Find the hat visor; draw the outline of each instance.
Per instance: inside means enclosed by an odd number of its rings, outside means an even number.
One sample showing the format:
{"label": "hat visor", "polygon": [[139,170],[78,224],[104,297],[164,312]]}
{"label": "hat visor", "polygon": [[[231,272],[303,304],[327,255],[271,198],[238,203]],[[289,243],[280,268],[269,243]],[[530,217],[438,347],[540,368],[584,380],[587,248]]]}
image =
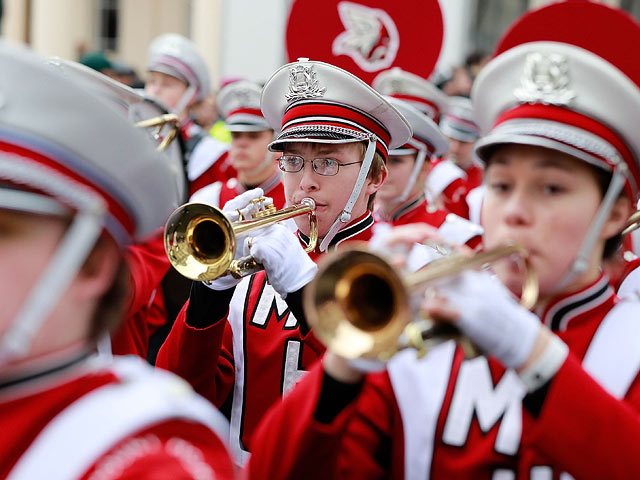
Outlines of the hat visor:
{"label": "hat visor", "polygon": [[299,132],[280,137],[269,144],[268,149],[271,151],[279,152],[284,150],[285,144],[290,143],[311,143],[334,144],[341,144],[361,142],[367,141],[366,139],[344,135],[336,133],[322,132]]}
{"label": "hat visor", "polygon": [[227,124],[226,122],[225,127],[229,132],[255,132],[271,130],[271,127],[267,125],[245,124]]}
{"label": "hat visor", "polygon": [[412,154],[416,154],[417,150],[416,149],[406,148],[399,148],[397,149],[393,149],[389,151],[389,155],[391,156],[395,156]]}
{"label": "hat visor", "polygon": [[480,135],[448,126],[441,123],[440,128],[441,132],[448,138],[462,142],[468,143],[472,143],[478,140],[479,136]]}

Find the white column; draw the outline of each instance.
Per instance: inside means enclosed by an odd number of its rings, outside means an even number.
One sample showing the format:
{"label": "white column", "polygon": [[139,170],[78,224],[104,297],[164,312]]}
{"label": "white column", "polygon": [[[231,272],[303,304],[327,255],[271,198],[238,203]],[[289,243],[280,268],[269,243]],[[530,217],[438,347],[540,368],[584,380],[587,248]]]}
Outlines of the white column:
{"label": "white column", "polygon": [[195,42],[206,61],[209,67],[212,84],[212,88],[216,91],[219,85],[220,77],[221,54],[223,47],[223,29],[222,25],[223,9],[223,0],[192,0],[191,21],[191,39]]}
{"label": "white column", "polygon": [[120,2],[118,52],[117,56],[134,67],[140,76],[144,77],[147,60],[147,51],[150,43],[158,35],[171,32],[189,36],[189,0],[125,0]]}
{"label": "white column", "polygon": [[232,0],[224,2],[221,53],[221,61],[220,76],[240,76],[250,80],[264,82],[280,66],[285,62],[286,57],[284,45],[286,24],[289,0]]}
{"label": "white column", "polygon": [[440,72],[445,72],[463,63],[466,55],[469,53],[469,39],[472,23],[475,16],[476,4],[476,0],[440,0],[440,7],[442,11],[444,24],[444,37],[442,49],[436,68]]}
{"label": "white column", "polygon": [[27,42],[27,2],[24,0],[4,0],[3,5],[2,34],[3,38],[22,43]]}
{"label": "white column", "polygon": [[92,49],[95,44],[96,32],[96,6],[94,1],[80,0],[32,0],[31,11],[31,46],[39,53],[46,56],[57,56],[68,59],[77,60],[78,50],[82,46]]}

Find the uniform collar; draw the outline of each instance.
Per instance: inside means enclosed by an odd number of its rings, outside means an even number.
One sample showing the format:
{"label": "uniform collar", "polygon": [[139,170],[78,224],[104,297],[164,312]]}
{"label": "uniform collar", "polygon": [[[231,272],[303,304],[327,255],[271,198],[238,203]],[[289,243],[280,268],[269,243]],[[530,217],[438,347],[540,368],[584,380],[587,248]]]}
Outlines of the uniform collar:
{"label": "uniform collar", "polygon": [[[266,195],[270,192],[281,183],[281,175],[279,171],[274,171],[273,175],[259,185],[252,187],[253,188],[261,188]],[[244,193],[248,188],[235,178],[235,188],[238,194]]]}
{"label": "uniform collar", "polygon": [[186,142],[193,137],[197,136],[203,132],[202,128],[198,125],[197,125],[193,119],[189,118],[181,127],[180,129],[182,137]]}
{"label": "uniform collar", "polygon": [[[372,234],[371,227],[374,223],[374,219],[371,211],[367,211],[366,213],[352,222],[345,228],[339,231],[334,237],[329,245],[328,251],[334,249],[343,242],[348,240],[352,241],[357,240],[364,241],[368,241]],[[308,246],[310,238],[298,230],[298,236],[303,246]],[[316,247],[315,254],[319,254],[319,247]]]}
{"label": "uniform collar", "polygon": [[[398,220],[402,217],[417,209],[422,207],[426,209],[426,198],[423,192],[414,197],[406,201],[399,205],[393,210],[386,221],[396,222]],[[385,218],[387,217],[383,215]]]}
{"label": "uniform collar", "polygon": [[606,303],[615,299],[615,293],[609,282],[609,278],[602,273],[597,280],[579,291],[554,297],[545,307],[540,317],[543,323],[549,327],[552,331],[564,331],[571,327],[571,322],[577,317]]}
{"label": "uniform collar", "polygon": [[88,348],[73,348],[57,353],[50,354],[30,362],[22,367],[17,371],[0,379],[0,394],[3,398],[5,394],[12,397],[26,391],[31,392],[43,389],[60,378],[68,378],[86,370],[88,365],[95,363],[95,357]]}

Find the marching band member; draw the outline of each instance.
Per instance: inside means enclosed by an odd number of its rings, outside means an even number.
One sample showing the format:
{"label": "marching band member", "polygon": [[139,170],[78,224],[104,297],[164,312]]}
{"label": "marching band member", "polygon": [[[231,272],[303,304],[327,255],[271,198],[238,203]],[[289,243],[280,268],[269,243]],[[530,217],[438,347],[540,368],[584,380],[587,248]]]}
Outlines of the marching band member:
{"label": "marching band member", "polygon": [[[252,458],[252,469],[270,472],[269,479],[291,476],[346,478],[636,478],[640,473],[637,445],[640,440],[640,326],[638,301],[620,301],[600,268],[603,258],[616,249],[622,230],[637,200],[640,181],[640,144],[634,127],[640,120],[640,76],[635,59],[619,47],[640,42],[640,26],[626,14],[597,3],[560,2],[525,15],[509,32],[498,47],[498,54],[479,75],[471,94],[479,125],[487,134],[475,147],[485,163],[486,196],[483,205],[484,246],[490,248],[507,241],[518,241],[529,251],[529,261],[539,278],[540,295],[533,314],[518,305],[510,292],[519,294],[524,274],[510,262],[495,266],[496,278],[485,272],[470,271],[436,288],[437,297],[424,300],[425,310],[441,319],[450,319],[488,355],[467,360],[453,342],[443,343],[419,360],[412,351],[401,352],[389,362],[387,373],[366,375],[331,351],[267,417],[252,441],[266,449]],[[275,450],[287,453],[275,459]]]}
{"label": "marching band member", "polygon": [[127,267],[121,251],[134,239],[143,239],[161,224],[179,199],[176,172],[140,130],[136,130],[110,105],[28,50],[0,43],[0,55],[3,66],[0,87],[4,101],[0,114],[0,251],[2,255],[0,333],[0,423],[5,434],[0,441],[0,477],[14,479],[51,478],[158,478],[159,474],[179,478],[233,478],[233,467],[224,443],[226,421],[206,401],[193,393],[184,381],[167,373],[157,372],[136,357],[109,362],[93,354],[98,339],[119,322],[127,292]]}
{"label": "marching band member", "polygon": [[[381,93],[407,102],[431,119],[437,124],[448,107],[449,97],[429,81],[395,66],[394,68],[377,75],[372,84]],[[434,205],[438,205],[444,209],[457,214],[464,213],[464,208],[459,207],[463,201],[463,196],[466,191],[464,171],[451,161],[439,161],[434,158],[433,165],[427,178],[426,188],[430,203]]]}
{"label": "marching band member", "polygon": [[465,171],[466,177],[467,190],[471,190],[481,185],[483,178],[483,168],[473,156],[473,147],[480,135],[479,129],[475,122],[473,115],[473,108],[470,99],[463,97],[450,97],[446,109],[441,116],[439,127],[449,142],[449,149],[446,158]]}
{"label": "marching band member", "polygon": [[[109,344],[106,340],[100,342],[100,353],[121,355],[134,354],[147,359],[149,341],[154,332],[168,320],[164,305],[161,281],[171,266],[164,250],[163,231],[164,218],[157,226],[154,232],[141,242],[127,246],[123,253],[129,274],[128,296],[125,306],[125,314],[123,320],[111,334]],[[53,68],[59,69],[63,75],[76,82],[90,94],[97,96],[111,104],[122,116],[124,121],[133,123],[162,115],[164,111],[152,101],[139,94],[127,86],[81,64],[57,58],[50,58],[47,63]],[[170,144],[160,155],[165,156],[164,161],[170,162],[175,172],[175,187],[179,193],[179,199],[184,197],[184,178],[181,171],[182,165],[181,151],[177,145]],[[148,131],[152,145],[158,146],[156,134]]]}
{"label": "marching band member", "polygon": [[242,80],[231,83],[220,90],[218,97],[218,109],[225,121],[226,129],[231,132],[231,141],[228,158],[238,176],[225,182],[219,181],[201,189],[192,196],[190,202],[202,202],[218,207],[223,206],[226,202],[248,190],[261,187],[263,194],[273,199],[275,208],[282,209],[285,205],[284,188],[281,181],[281,172],[275,159],[275,154],[268,150],[268,145],[274,140],[274,132],[263,116],[260,110],[260,98],[263,88],[252,82]]}
{"label": "marching band member", "polygon": [[[303,320],[300,290],[315,275],[316,266],[313,261],[325,252],[351,241],[366,241],[371,237],[373,196],[386,178],[385,162],[389,148],[397,148],[410,138],[411,130],[404,118],[377,92],[356,77],[329,64],[302,59],[279,69],[263,87],[262,110],[271,127],[280,132],[269,148],[282,154],[278,161],[288,203],[297,204],[307,197],[315,201],[319,237],[316,249],[307,256],[301,245],[307,246],[311,238],[307,217],[296,217],[297,237],[282,225],[272,225],[262,233],[239,241],[266,269],[240,282],[229,276],[214,279],[209,287],[199,282],[194,283],[189,301],[160,352],[158,365],[180,374],[216,405],[231,403],[231,443],[237,462],[242,463],[249,457],[248,442],[266,410],[291,389],[324,350]],[[258,189],[245,193],[226,204],[224,208],[230,215],[238,210],[244,214],[250,201],[262,192]]]}
{"label": "marching band member", "polygon": [[388,222],[395,226],[422,222],[435,227],[443,240],[453,244],[466,244],[472,248],[480,244],[482,228],[456,215],[428,204],[424,189],[425,181],[430,168],[430,160],[432,156],[442,156],[447,151],[448,143],[433,121],[406,102],[392,97],[388,97],[390,103],[400,111],[412,127],[413,137],[401,148],[390,151],[387,167],[389,174],[382,187],[376,194],[376,213],[380,220]]}
{"label": "marching band member", "polygon": [[[461,168],[465,174],[465,181],[464,202],[451,198],[442,199],[445,204],[452,205],[453,210],[464,218],[468,218],[479,224],[479,215],[484,187],[482,187],[483,179],[483,170],[482,166],[473,153],[473,147],[480,135],[479,129],[475,122],[471,100],[465,97],[450,97],[447,108],[441,117],[439,127],[449,141],[450,147],[445,159]],[[444,189],[449,194],[453,194],[450,190]]]}
{"label": "marching band member", "polygon": [[232,178],[235,174],[227,158],[228,146],[214,139],[200,128],[188,115],[188,108],[205,99],[210,90],[210,79],[208,66],[193,42],[185,37],[169,32],[154,39],[149,48],[147,69],[148,77],[145,86],[145,94],[156,100],[171,112],[179,115],[181,123],[181,134],[184,145],[186,170],[190,194],[216,181]]}

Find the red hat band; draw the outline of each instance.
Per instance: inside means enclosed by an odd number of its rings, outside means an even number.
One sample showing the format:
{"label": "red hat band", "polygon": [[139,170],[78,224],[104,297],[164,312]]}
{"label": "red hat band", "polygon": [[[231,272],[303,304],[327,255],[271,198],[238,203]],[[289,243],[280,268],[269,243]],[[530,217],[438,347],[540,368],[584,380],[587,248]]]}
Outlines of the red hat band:
{"label": "red hat band", "polygon": [[304,132],[314,136],[320,136],[323,132],[334,133],[357,140],[365,141],[371,134],[375,135],[377,142],[376,150],[386,162],[388,154],[391,137],[389,132],[375,119],[369,115],[352,107],[330,102],[309,101],[307,102],[298,102],[289,107],[282,118],[282,130],[280,138],[300,132]]}
{"label": "red hat band", "polygon": [[264,118],[260,109],[256,108],[257,109],[247,108],[240,108],[233,110],[227,115],[227,119],[231,118],[236,115],[242,115],[253,116],[261,118]]}
{"label": "red hat band", "polygon": [[607,126],[590,117],[569,109],[557,106],[540,104],[522,104],[499,115],[491,130],[491,134],[508,135],[524,135],[543,138],[562,144],[581,153],[576,155],[603,169],[612,170],[621,159],[628,166],[630,175],[627,175],[627,188],[632,195],[637,194],[640,181],[640,172],[629,147],[617,133]]}
{"label": "red hat band", "polygon": [[[89,180],[86,175],[81,176],[58,161],[52,156],[5,141],[0,141],[0,156],[11,156],[14,169],[20,169],[21,164],[24,168],[25,175],[16,174],[10,175],[0,169],[0,178],[5,181],[17,187],[56,198],[59,202],[74,210],[78,209],[81,199],[89,194],[100,197],[106,204],[109,215],[106,222],[105,228],[120,245],[130,243],[135,230],[135,224],[134,220],[126,208],[104,189]],[[65,185],[66,198],[62,198],[51,188],[55,180],[62,181]],[[71,202],[70,198],[77,199],[76,205]]]}
{"label": "red hat band", "polygon": [[428,116],[433,120],[437,122],[437,121],[441,114],[440,110],[436,104],[424,98],[419,97],[411,95],[398,93],[393,93],[389,96],[396,98],[406,101]]}

